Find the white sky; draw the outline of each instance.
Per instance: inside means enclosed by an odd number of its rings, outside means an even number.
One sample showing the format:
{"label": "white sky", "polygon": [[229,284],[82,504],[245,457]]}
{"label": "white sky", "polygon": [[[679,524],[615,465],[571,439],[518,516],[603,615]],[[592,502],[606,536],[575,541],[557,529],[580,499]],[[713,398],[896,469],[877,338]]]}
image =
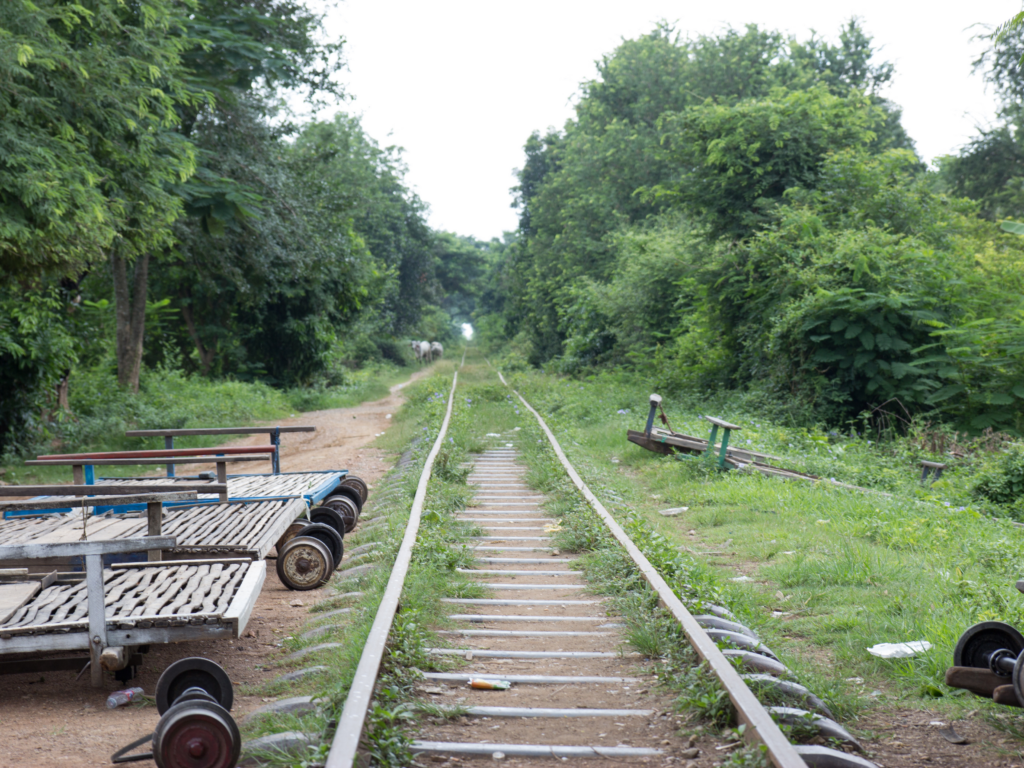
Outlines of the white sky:
{"label": "white sky", "polygon": [[650,31],[661,18],[675,23],[680,31],[711,34],[730,24],[738,27],[751,22],[807,38],[810,28],[834,41],[843,22],[858,15],[884,58],[896,64],[896,77],[886,96],[904,108],[903,123],[926,160],[954,151],[973,134],[975,126],[992,120],[994,101],[979,77],[971,76],[971,62],[980,49],[972,24],[997,24],[1022,9],[1020,0],[932,3],[904,0],[859,0],[770,2],[741,0],[702,2],[575,0],[432,0],[346,0],[329,15],[329,31],[347,38],[347,87],[353,98],[342,109],[362,115],[365,129],[381,143],[404,146],[408,171],[407,182],[430,207],[431,226],[487,240],[517,226],[508,189],[515,184],[513,169],[522,165],[522,145],[533,130],[562,125],[571,115],[578,83],[595,75],[594,62],[621,42]]}

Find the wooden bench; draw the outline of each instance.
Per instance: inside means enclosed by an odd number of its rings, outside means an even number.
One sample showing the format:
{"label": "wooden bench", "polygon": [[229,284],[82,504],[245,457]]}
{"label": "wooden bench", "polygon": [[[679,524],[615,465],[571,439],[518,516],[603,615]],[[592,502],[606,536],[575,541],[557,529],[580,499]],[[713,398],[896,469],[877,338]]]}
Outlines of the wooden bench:
{"label": "wooden bench", "polygon": [[718,431],[720,427],[723,431],[721,446],[716,463],[720,470],[726,469],[726,462],[729,439],[732,431],[743,429],[739,426],[720,419],[708,416],[703,416],[703,418],[712,424],[712,428],[708,442],[707,456],[712,456],[716,442]]}
{"label": "wooden bench", "polygon": [[[234,455],[230,456],[207,456],[160,458],[113,458],[105,459],[83,458],[68,458],[40,459],[25,461],[25,465],[38,466],[72,466],[75,485],[95,485],[94,466],[127,466],[157,464],[177,465],[182,464],[203,464],[212,463],[216,464],[217,483],[225,485],[227,481],[226,463],[261,461],[269,460],[267,455]],[[221,501],[227,501],[228,495],[226,489],[219,494]]]}
{"label": "wooden bench", "polygon": [[922,469],[920,481],[921,485],[929,482],[929,477],[931,474],[931,484],[940,479],[944,470],[948,466],[944,463],[927,461],[923,460],[920,462]]}
{"label": "wooden bench", "polygon": [[[241,435],[266,434],[270,436],[271,443],[278,449],[273,455],[272,473],[280,474],[280,435],[284,433],[312,432],[316,430],[316,426],[276,426],[274,427],[260,427],[176,429],[134,430],[125,431],[126,436],[133,437],[164,437],[165,449],[173,449],[175,437],[196,436]],[[168,477],[173,477],[173,466],[168,465]]]}

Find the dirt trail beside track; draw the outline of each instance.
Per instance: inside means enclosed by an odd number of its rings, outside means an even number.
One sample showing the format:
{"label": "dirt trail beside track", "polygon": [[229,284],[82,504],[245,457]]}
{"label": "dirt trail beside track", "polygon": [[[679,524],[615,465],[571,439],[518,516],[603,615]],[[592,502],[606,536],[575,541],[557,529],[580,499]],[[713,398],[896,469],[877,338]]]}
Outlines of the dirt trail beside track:
{"label": "dirt trail beside track", "polygon": [[[305,592],[290,592],[278,581],[272,560],[268,560],[268,575],[244,638],[153,646],[136,678],[123,687],[109,677],[103,690],[90,687],[88,673],[76,682],[74,672],[54,672],[0,676],[0,768],[109,766],[112,753],[153,730],[159,719],[154,705],[107,710],[104,702],[110,691],[129,686],[141,686],[148,695],[155,692],[158,676],[171,662],[184,657],[203,656],[222,664],[237,687],[233,715],[238,719],[265,703],[260,697],[242,695],[244,686],[258,685],[281,674],[272,667],[281,654],[278,643],[309,619],[308,607],[327,595],[331,587]],[[282,472],[346,468],[372,485],[391,467],[392,458],[380,450],[366,447],[392,424],[386,415],[396,413],[404,401],[401,391],[407,384],[431,373],[424,367],[404,383],[392,387],[390,396],[349,408],[308,412],[273,424],[317,426],[317,432],[282,434]],[[238,445],[267,444],[266,434],[234,442]]]}

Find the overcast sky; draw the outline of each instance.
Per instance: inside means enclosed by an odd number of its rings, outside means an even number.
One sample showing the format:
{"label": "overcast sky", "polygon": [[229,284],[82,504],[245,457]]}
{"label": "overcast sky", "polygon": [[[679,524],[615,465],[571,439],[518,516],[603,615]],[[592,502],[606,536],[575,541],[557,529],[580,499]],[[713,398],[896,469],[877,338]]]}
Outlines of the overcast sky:
{"label": "overcast sky", "polygon": [[975,126],[992,120],[994,103],[979,77],[971,75],[971,63],[980,48],[971,38],[980,30],[972,25],[1000,23],[1021,9],[1020,0],[931,3],[906,0],[864,0],[756,2],[741,0],[698,2],[575,0],[472,0],[346,0],[329,14],[330,33],[345,36],[348,66],[345,80],[352,99],[342,108],[362,115],[365,129],[381,143],[404,146],[409,184],[430,207],[431,226],[488,240],[517,225],[508,189],[515,184],[514,169],[522,164],[522,144],[533,130],[562,125],[570,117],[579,82],[595,76],[594,62],[622,41],[649,32],[660,18],[675,23],[682,32],[712,34],[726,27],[755,23],[806,38],[812,29],[834,41],[843,22],[858,15],[880,51],[879,56],[896,64],[896,77],[886,96],[904,108],[903,123],[926,160],[957,150],[973,133]]}

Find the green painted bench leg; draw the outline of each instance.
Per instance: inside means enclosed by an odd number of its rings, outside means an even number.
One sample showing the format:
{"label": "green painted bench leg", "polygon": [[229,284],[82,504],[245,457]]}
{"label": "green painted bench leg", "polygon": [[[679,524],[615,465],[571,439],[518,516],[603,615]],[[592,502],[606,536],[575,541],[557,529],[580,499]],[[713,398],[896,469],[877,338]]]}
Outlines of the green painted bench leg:
{"label": "green painted bench leg", "polygon": [[717,465],[720,470],[724,470],[727,468],[725,462],[727,455],[728,444],[731,432],[731,429],[723,429],[723,435],[722,444],[717,461]]}
{"label": "green painted bench leg", "polygon": [[708,448],[705,454],[705,460],[710,461],[713,456],[714,447],[717,437],[718,429],[718,425],[714,424],[711,431],[708,443]]}

